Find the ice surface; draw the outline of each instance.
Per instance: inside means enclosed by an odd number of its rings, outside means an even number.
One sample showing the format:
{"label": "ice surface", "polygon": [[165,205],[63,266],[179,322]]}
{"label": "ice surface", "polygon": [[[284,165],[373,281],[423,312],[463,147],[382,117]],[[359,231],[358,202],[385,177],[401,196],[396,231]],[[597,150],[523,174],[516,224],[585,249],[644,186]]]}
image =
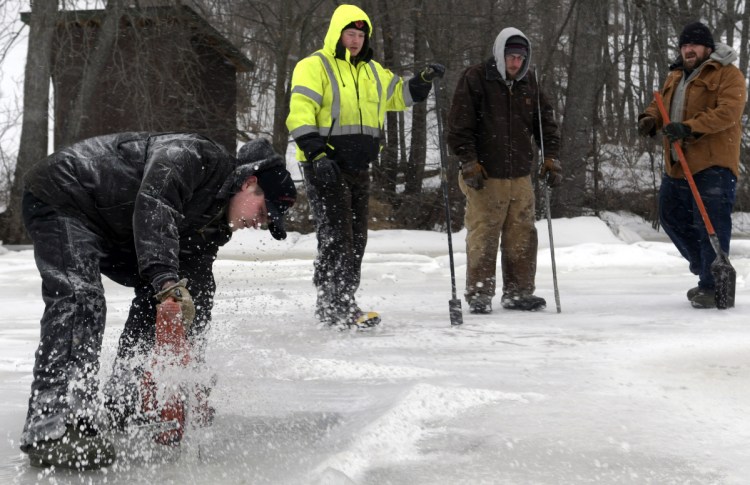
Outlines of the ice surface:
{"label": "ice surface", "polygon": [[[737,271],[736,309],[692,310],[684,293],[697,282],[671,244],[641,220],[609,214],[606,224],[597,218],[555,219],[553,225],[562,314],[555,311],[546,221],[539,221],[537,294],[547,299],[547,310],[529,313],[496,309],[492,315],[470,315],[464,302],[464,326],[452,328],[449,321],[450,277],[446,234],[414,231],[371,232],[358,303],[383,315],[381,327],[368,332],[341,332],[319,327],[313,318],[314,290],[311,282],[315,236],[294,234],[280,243],[261,231],[239,231],[215,264],[218,288],[208,361],[220,378],[212,396],[218,414],[213,428],[191,432],[179,453],[157,455],[150,461],[124,459],[106,471],[77,473],[31,469],[18,447],[43,306],[32,251],[0,251],[0,483],[220,484],[745,484],[750,476],[750,289],[750,240],[733,240],[731,259]],[[107,280],[108,324],[102,356],[102,377],[110,372],[117,339],[127,313],[132,291]],[[465,271],[464,232],[453,236],[458,287],[462,289]]]}

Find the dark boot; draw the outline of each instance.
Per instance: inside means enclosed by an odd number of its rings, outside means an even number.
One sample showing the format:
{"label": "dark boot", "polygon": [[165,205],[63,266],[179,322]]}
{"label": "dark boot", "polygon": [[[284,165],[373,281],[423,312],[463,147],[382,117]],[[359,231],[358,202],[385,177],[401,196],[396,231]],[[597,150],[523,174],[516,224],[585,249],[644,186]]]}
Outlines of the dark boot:
{"label": "dark boot", "polygon": [[28,454],[31,467],[55,467],[79,470],[93,470],[108,466],[114,463],[116,456],[115,449],[111,442],[98,431],[84,424],[68,426],[64,435],[60,438],[55,440],[41,441],[33,443],[24,450]]}
{"label": "dark boot", "polygon": [[537,311],[546,308],[546,300],[540,297],[531,294],[525,295],[514,295],[504,294],[501,300],[502,307],[506,309],[529,311]]}
{"label": "dark boot", "polygon": [[691,299],[691,305],[695,308],[701,309],[714,308],[716,307],[715,290],[713,289],[703,289],[701,288],[695,293]]}
{"label": "dark boot", "polygon": [[475,295],[469,299],[470,313],[475,314],[488,314],[492,313],[492,307],[491,303],[492,297],[487,295]]}

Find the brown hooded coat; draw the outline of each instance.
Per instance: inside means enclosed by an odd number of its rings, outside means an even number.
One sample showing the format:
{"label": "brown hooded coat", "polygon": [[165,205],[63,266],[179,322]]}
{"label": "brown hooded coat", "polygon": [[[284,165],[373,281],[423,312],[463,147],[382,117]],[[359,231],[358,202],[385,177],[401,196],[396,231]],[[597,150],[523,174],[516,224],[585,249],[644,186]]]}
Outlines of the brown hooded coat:
{"label": "brown hooded coat", "polygon": [[[712,166],[724,167],[729,169],[738,177],[742,128],[741,118],[747,98],[747,89],[743,75],[737,67],[731,64],[737,57],[736,52],[724,44],[716,44],[716,51],[711,54],[710,58],[699,67],[700,72],[686,87],[683,123],[689,126],[694,134],[682,141],[682,146],[690,171],[694,174]],[[685,74],[680,61],[673,67],[661,91],[667,112],[671,112],[671,106],[674,90]],[[684,178],[683,169],[677,160],[671,161],[669,140],[665,137],[663,142],[665,160],[670,160],[665,165],[666,174],[674,178]],[[656,129],[661,129],[665,125],[654,100],[639,118],[650,116],[656,120]]]}

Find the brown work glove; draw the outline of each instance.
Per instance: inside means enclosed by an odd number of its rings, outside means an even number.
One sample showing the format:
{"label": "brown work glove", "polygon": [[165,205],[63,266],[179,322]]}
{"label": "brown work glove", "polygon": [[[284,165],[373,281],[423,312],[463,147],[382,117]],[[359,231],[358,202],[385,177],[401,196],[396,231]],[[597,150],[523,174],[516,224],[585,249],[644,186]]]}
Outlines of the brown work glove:
{"label": "brown work glove", "polygon": [[563,180],[562,172],[562,168],[559,160],[551,158],[546,158],[540,169],[540,177],[546,181],[547,186],[554,187],[560,186]]}
{"label": "brown work glove", "polygon": [[649,116],[645,116],[638,120],[638,132],[640,136],[644,137],[655,136],[656,132],[656,121],[653,117]]}
{"label": "brown work glove", "polygon": [[169,298],[173,299],[180,304],[185,330],[187,332],[192,324],[195,317],[196,312],[193,300],[189,292],[186,287],[188,279],[182,279],[177,282],[166,282],[161,291],[155,294],[155,297],[161,304]]}
{"label": "brown work glove", "polygon": [[461,163],[461,170],[464,182],[467,186],[480,191],[484,186],[484,180],[488,178],[485,168],[476,160]]}

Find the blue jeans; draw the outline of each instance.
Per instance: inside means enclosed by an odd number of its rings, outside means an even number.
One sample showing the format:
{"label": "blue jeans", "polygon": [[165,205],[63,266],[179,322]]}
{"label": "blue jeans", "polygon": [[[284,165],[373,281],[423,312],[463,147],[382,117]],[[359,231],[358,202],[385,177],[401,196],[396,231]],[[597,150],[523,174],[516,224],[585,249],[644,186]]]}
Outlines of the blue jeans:
{"label": "blue jeans", "polygon": [[[675,179],[664,174],[659,194],[659,215],[662,226],[683,257],[688,260],[691,272],[699,276],[699,287],[706,289],[714,289],[715,283],[709,267],[716,257],[701,215],[686,179]],[[693,175],[694,180],[723,251],[728,254],[731,239],[732,225],[731,216],[736,194],[736,177],[729,169],[718,167],[711,167]]]}

